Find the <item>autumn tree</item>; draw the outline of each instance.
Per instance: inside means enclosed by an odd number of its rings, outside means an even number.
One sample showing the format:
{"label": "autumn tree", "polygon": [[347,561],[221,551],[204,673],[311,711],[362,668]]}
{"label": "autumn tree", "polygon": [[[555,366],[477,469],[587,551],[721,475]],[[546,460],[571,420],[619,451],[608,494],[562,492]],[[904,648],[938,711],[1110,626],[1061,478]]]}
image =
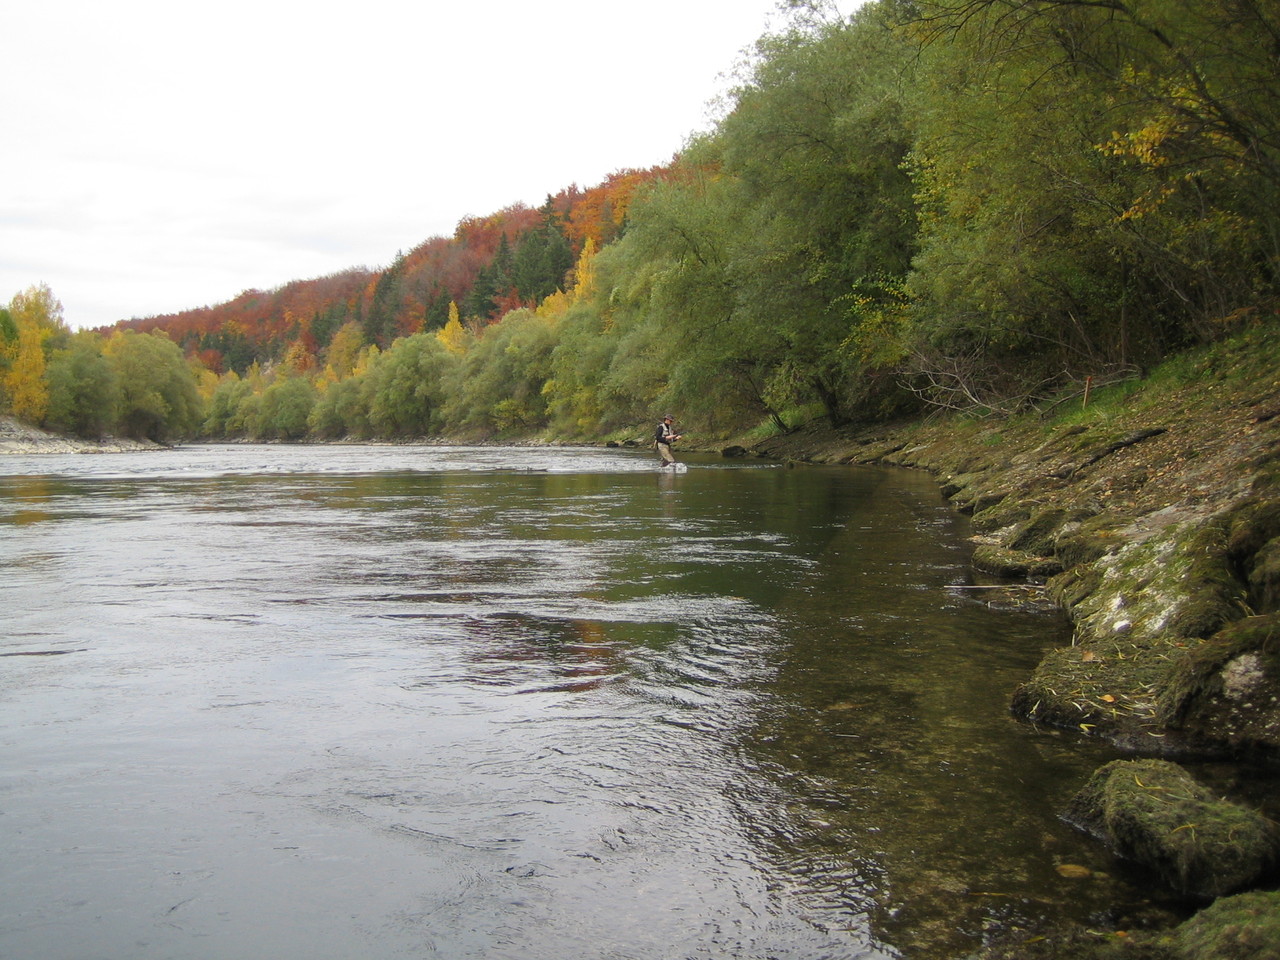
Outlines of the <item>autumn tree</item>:
{"label": "autumn tree", "polygon": [[460,356],[466,353],[470,345],[471,337],[461,323],[460,312],[456,303],[451,302],[449,306],[448,322],[435,335],[443,346],[453,355]]}
{"label": "autumn tree", "polygon": [[345,378],[353,372],[357,365],[366,342],[362,325],[356,321],[347,321],[333,336],[325,353],[325,365],[326,375],[335,380]]}
{"label": "autumn tree", "polygon": [[12,297],[8,310],[11,325],[16,332],[16,342],[10,341],[6,351],[9,355],[7,367],[4,371],[3,387],[10,411],[16,416],[34,423],[42,422],[48,408],[49,396],[45,375],[49,353],[66,343],[69,332],[63,319],[62,306],[47,285],[40,284]]}

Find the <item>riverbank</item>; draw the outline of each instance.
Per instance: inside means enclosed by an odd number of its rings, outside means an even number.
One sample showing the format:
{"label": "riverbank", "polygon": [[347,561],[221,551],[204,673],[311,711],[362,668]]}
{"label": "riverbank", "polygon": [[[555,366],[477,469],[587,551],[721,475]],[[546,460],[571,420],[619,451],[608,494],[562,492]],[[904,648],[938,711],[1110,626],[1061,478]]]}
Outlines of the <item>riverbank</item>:
{"label": "riverbank", "polygon": [[[1261,330],[1167,362],[1149,377],[1066,399],[1053,409],[1002,419],[948,414],[910,423],[832,429],[816,425],[754,445],[757,456],[818,463],[885,464],[928,470],[957,509],[973,516],[975,572],[1033,585],[1064,610],[1075,626],[1071,646],[1046,650],[1035,672],[1011,695],[1010,710],[1022,720],[1107,740],[1137,757],[1248,764],[1252,789],[1224,803],[1219,794],[1202,799],[1171,819],[1162,799],[1152,817],[1114,803],[1098,819],[1119,821],[1098,834],[1114,851],[1137,860],[1173,886],[1218,896],[1223,865],[1256,856],[1256,869],[1229,882],[1230,893],[1260,887],[1264,892],[1225,897],[1177,929],[1130,936],[1130,931],[1039,931],[982,952],[983,960],[1044,957],[1257,958],[1280,956],[1280,895],[1274,892],[1277,853],[1275,771],[1280,769],[1280,349]],[[1262,807],[1260,849],[1244,850],[1237,831],[1211,840],[1209,819],[1221,822]],[[1166,795],[1148,774],[1122,777],[1158,800]],[[1169,838],[1187,842],[1176,867],[1158,843]],[[1137,828],[1161,839],[1135,844],[1128,832]],[[1203,862],[1203,874],[1189,878],[1185,858]]]}
{"label": "riverbank", "polygon": [[162,445],[149,441],[140,441],[124,438],[108,437],[96,440],[60,436],[23,423],[11,417],[0,417],[0,454],[93,453],[109,453],[163,450]]}
{"label": "riverbank", "polygon": [[[1002,420],[949,416],[913,423],[836,431],[815,426],[760,443],[755,451],[762,456],[827,463],[892,464],[933,472],[956,509],[973,516],[975,570],[1038,583],[1069,615],[1077,628],[1073,647],[1051,652],[1014,699],[1013,709],[1025,718],[1106,738],[1137,752],[1172,757],[1228,756],[1280,760],[1280,652],[1269,640],[1280,624],[1280,361],[1275,347],[1246,338],[1168,364],[1151,377],[1096,392],[1087,407],[1078,398],[1051,417],[1034,414]],[[1221,671],[1250,678],[1247,691],[1228,683]]]}

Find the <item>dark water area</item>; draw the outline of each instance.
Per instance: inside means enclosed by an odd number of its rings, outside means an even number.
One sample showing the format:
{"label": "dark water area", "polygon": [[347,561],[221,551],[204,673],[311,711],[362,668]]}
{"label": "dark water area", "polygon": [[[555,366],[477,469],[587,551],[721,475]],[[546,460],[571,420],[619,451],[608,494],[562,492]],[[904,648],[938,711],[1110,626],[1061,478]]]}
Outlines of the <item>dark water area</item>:
{"label": "dark water area", "polygon": [[1047,646],[1069,642],[1069,628],[1056,613],[990,608],[969,585],[967,526],[941,499],[932,478],[903,471],[707,460],[673,476],[632,451],[542,448],[198,446],[153,454],[3,458],[0,473],[0,958],[218,958],[887,958],[931,960],[962,956],[1004,928],[1048,919],[1096,922],[1140,906],[1145,893],[1057,815],[1107,753],[1102,746],[1014,722],[1007,701]]}

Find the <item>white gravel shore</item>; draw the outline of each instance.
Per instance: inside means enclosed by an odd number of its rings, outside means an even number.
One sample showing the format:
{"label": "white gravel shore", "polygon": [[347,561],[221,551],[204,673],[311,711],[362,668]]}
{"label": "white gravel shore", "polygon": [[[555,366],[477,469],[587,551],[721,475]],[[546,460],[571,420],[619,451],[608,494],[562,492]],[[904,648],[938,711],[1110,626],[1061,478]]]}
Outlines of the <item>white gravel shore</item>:
{"label": "white gravel shore", "polygon": [[11,417],[0,417],[0,455],[8,454],[81,453],[110,453],[158,450],[164,447],[153,442],[110,437],[94,440],[59,436],[21,422]]}

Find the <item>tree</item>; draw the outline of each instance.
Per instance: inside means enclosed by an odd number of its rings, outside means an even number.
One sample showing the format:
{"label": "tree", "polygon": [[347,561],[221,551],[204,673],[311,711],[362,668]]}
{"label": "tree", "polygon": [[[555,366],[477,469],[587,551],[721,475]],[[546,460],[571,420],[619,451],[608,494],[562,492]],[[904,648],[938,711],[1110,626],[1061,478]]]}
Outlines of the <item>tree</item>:
{"label": "tree", "polygon": [[308,417],[308,430],[312,435],[322,439],[337,439],[345,437],[370,437],[373,432],[369,422],[369,399],[363,373],[358,373],[330,385],[320,394]]}
{"label": "tree", "polygon": [[317,401],[317,392],[311,382],[304,377],[291,376],[278,379],[267,387],[262,394],[258,405],[255,437],[263,439],[298,440],[306,436],[310,414]]}
{"label": "tree", "polygon": [[43,424],[53,431],[88,438],[99,438],[114,429],[119,403],[119,385],[115,371],[102,353],[100,340],[96,334],[83,332],[73,337],[68,347],[54,352],[47,366],[48,405]]}
{"label": "tree", "polygon": [[574,253],[564,233],[562,220],[555,211],[552,201],[549,197],[541,210],[542,222],[537,227],[521,235],[512,259],[511,275],[518,296],[522,303],[534,305],[557,290],[566,287],[566,276],[574,264]]}
{"label": "tree", "polygon": [[208,403],[206,416],[200,432],[204,436],[218,438],[232,437],[238,434],[238,426],[243,420],[240,410],[245,401],[253,395],[253,386],[251,382],[243,379],[232,370],[221,378]]}
{"label": "tree", "polygon": [[458,308],[456,303],[452,302],[449,305],[449,320],[435,335],[441,344],[452,354],[456,356],[461,356],[469,349],[470,339],[468,332],[462,325]]}
{"label": "tree", "polygon": [[8,308],[0,307],[0,408],[3,408],[4,394],[3,388],[4,378],[17,352],[18,341],[19,337],[17,327]]}
{"label": "tree", "polygon": [[406,256],[401,252],[390,267],[379,275],[373,287],[373,293],[366,312],[363,325],[367,339],[382,348],[388,347],[397,335],[403,296],[403,285],[406,268]]}
{"label": "tree", "polygon": [[1152,362],[1189,341],[1215,336],[1227,320],[1277,291],[1280,124],[1273,46],[1280,24],[1273,5],[1211,0],[1125,0],[1111,4],[1065,0],[949,0],[924,4],[916,28],[926,43],[916,105],[920,135],[913,157],[925,217],[922,249],[910,287],[920,302],[917,316],[930,327],[926,346],[945,361],[974,357],[992,394],[1031,390],[1036,381]]}
{"label": "tree", "polygon": [[46,284],[31,287],[13,297],[8,307],[9,325],[17,332],[16,343],[8,340],[6,350],[8,362],[3,372],[3,387],[11,412],[18,417],[37,424],[43,420],[48,409],[49,395],[45,375],[49,352],[66,343],[69,332],[62,316],[62,306]]}
{"label": "tree", "polygon": [[115,333],[104,345],[104,353],[116,373],[120,388],[120,429],[127,436],[161,442],[194,434],[202,420],[200,402],[194,377],[178,346],[163,336],[128,331]]}
{"label": "tree", "polygon": [[460,375],[448,398],[447,417],[452,426],[489,433],[526,432],[545,426],[547,405],[544,387],[551,374],[551,357],[555,342],[552,323],[528,309],[517,309],[508,313],[499,321],[483,329],[472,348],[467,352]]}
{"label": "tree", "polygon": [[431,334],[417,334],[399,340],[370,366],[366,381],[366,387],[370,400],[368,410],[369,423],[374,430],[384,436],[423,436],[437,433],[443,423],[442,407],[447,392],[446,381],[454,358],[436,336]]}

